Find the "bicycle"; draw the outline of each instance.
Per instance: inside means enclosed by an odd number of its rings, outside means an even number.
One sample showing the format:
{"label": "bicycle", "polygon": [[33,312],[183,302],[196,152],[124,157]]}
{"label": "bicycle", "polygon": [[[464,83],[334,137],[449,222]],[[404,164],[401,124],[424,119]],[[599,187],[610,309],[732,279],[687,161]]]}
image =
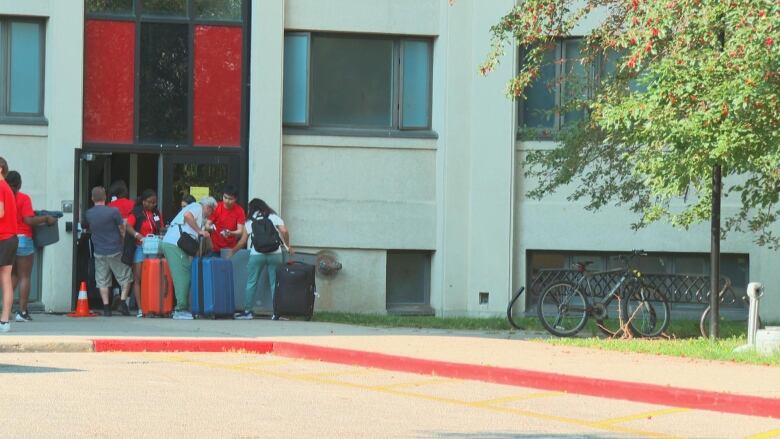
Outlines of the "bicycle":
{"label": "bicycle", "polygon": [[[552,334],[561,337],[575,336],[586,324],[590,317],[594,318],[602,331],[613,336],[628,329],[633,336],[648,337],[657,337],[665,331],[670,323],[671,307],[667,296],[644,281],[641,272],[630,268],[632,259],[647,254],[642,250],[633,250],[629,256],[619,256],[626,264],[626,268],[597,272],[588,272],[587,267],[592,261],[579,262],[573,267],[581,274],[576,282],[558,282],[546,288],[539,298],[537,309],[538,316],[545,329]],[[622,272],[620,279],[600,301],[593,303],[588,299],[595,297],[590,279],[595,274]],[[606,327],[605,321],[608,317],[610,302],[618,298],[618,313],[622,319],[620,327],[614,332]]]}

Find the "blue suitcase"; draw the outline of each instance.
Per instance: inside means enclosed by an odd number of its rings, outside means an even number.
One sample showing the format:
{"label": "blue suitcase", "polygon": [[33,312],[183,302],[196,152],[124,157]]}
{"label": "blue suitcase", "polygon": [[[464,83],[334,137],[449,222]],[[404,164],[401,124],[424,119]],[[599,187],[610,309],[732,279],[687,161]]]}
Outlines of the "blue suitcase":
{"label": "blue suitcase", "polygon": [[214,318],[218,316],[228,316],[232,318],[235,311],[233,269],[231,260],[219,258],[208,258],[194,257],[192,264],[191,293],[191,310],[194,315],[207,316]]}

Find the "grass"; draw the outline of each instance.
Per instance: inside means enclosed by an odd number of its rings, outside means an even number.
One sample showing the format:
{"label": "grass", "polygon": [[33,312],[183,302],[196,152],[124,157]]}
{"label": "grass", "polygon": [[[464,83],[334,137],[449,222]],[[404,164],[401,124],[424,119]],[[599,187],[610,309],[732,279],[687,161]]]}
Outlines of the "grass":
{"label": "grass", "polygon": [[[672,321],[667,332],[670,338],[650,340],[642,339],[610,339],[602,337],[594,322],[590,321],[580,334],[586,337],[572,338],[549,338],[536,340],[558,346],[574,346],[616,351],[703,359],[767,365],[780,366],[780,354],[769,356],[763,356],[754,352],[732,352],[736,348],[746,342],[746,323],[737,321],[721,321],[721,338],[714,342],[701,337],[698,320]],[[423,328],[453,330],[516,331],[508,322],[506,318],[480,318],[417,316],[401,316],[370,314],[319,312],[313,316],[313,321],[339,323],[363,326],[393,328]],[[544,330],[537,318],[521,317],[515,321],[526,330],[539,331]]]}

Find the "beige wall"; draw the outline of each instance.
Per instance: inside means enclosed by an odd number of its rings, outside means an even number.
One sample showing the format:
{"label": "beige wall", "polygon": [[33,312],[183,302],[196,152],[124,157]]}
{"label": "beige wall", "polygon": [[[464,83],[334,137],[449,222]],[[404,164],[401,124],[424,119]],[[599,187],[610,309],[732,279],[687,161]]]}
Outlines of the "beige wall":
{"label": "beige wall", "polygon": [[[28,126],[0,125],[0,154],[7,158],[12,168],[19,170],[23,178],[23,190],[31,195],[35,209],[61,210],[62,200],[73,200],[73,171],[74,149],[81,145],[83,53],[83,1],[41,0],[15,1],[0,1],[0,10],[4,14],[47,17],[45,59],[45,90],[44,113],[49,126]],[[72,221],[72,215],[68,214],[59,221],[60,233],[60,242],[44,249],[42,272],[42,299],[46,311],[66,311],[71,309],[72,234],[65,233],[65,221]]]}
{"label": "beige wall", "polygon": [[375,33],[416,35],[436,35],[440,32],[439,23],[440,0],[327,0],[286,0],[285,5],[285,28],[293,30]]}

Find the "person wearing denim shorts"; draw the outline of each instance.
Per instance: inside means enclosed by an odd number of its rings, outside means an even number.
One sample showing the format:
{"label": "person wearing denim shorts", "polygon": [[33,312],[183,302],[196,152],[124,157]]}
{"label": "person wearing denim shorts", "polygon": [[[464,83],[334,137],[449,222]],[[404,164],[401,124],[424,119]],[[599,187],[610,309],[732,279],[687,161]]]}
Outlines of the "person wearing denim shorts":
{"label": "person wearing denim shorts", "polygon": [[12,190],[4,179],[8,172],[8,165],[5,159],[0,156],[0,290],[2,294],[2,311],[0,315],[0,333],[10,331],[10,315],[13,302],[12,269],[18,244],[16,202]]}
{"label": "person wearing denim shorts", "polygon": [[[159,235],[163,232],[164,224],[162,215],[157,208],[157,196],[155,191],[147,188],[138,199],[133,209],[127,218],[126,232],[135,237],[136,241],[136,250],[134,256],[133,272],[134,276],[133,291],[134,295],[139,306],[137,316],[139,318],[144,317],[140,306],[141,302],[141,288],[142,270],[143,262],[146,257],[143,251],[143,240],[148,234]],[[129,312],[126,303],[121,303],[120,308],[123,314]]]}
{"label": "person wearing denim shorts", "polygon": [[19,307],[15,315],[15,322],[27,322],[32,321],[27,308],[31,286],[31,275],[34,259],[35,248],[33,240],[33,227],[42,224],[55,224],[57,220],[51,216],[36,216],[32,206],[31,198],[26,194],[20,191],[22,184],[21,175],[16,171],[10,171],[5,179],[15,196],[17,211],[17,230],[18,246],[12,273],[13,285],[15,290],[18,285],[20,294],[19,301]]}

